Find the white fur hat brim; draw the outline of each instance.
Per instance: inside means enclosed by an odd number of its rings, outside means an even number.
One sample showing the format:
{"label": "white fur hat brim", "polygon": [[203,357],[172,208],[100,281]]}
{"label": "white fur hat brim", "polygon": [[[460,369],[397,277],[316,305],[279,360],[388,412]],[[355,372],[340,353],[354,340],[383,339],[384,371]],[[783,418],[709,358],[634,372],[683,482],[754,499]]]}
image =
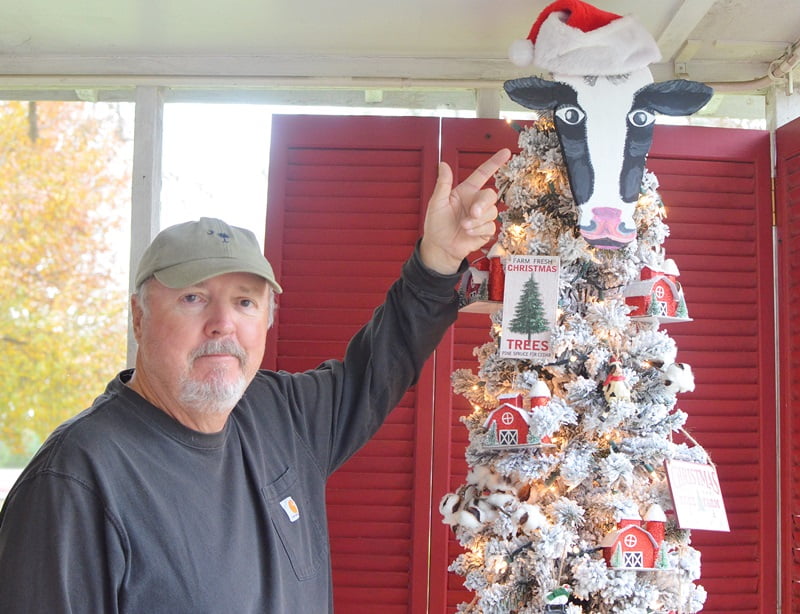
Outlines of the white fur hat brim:
{"label": "white fur hat brim", "polygon": [[585,75],[608,76],[626,74],[645,67],[661,59],[661,53],[651,34],[632,17],[621,17],[600,28],[586,32],[568,25],[562,20],[559,13],[552,13],[542,24],[533,48],[533,64],[556,74],[577,76]]}

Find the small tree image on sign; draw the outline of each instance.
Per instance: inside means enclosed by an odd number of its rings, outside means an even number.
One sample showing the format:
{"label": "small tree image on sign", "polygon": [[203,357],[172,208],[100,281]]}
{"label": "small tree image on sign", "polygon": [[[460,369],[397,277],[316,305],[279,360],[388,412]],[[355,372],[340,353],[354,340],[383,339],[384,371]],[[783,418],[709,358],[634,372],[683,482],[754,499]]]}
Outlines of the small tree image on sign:
{"label": "small tree image on sign", "polygon": [[549,325],[544,309],[538,284],[532,274],[524,286],[518,302],[515,307],[515,314],[509,325],[509,331],[516,333],[526,335],[530,341],[533,334],[549,331]]}

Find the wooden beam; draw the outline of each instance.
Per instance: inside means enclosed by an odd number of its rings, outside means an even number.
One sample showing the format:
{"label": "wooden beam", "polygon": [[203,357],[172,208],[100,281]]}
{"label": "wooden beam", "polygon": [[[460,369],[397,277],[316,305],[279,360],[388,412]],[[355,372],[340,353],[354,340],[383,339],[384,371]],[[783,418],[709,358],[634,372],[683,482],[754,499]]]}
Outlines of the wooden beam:
{"label": "wooden beam", "polygon": [[670,21],[657,39],[658,45],[662,53],[663,60],[668,62],[672,60],[687,41],[699,23],[717,0],[683,0]]}

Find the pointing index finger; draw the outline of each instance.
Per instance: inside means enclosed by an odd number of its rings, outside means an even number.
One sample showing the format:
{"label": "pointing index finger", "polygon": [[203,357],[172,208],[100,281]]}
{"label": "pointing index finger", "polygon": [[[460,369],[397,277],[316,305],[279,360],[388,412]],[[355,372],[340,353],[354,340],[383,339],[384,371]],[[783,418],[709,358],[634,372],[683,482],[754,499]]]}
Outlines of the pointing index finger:
{"label": "pointing index finger", "polygon": [[512,155],[509,149],[504,148],[497,152],[491,157],[485,161],[477,168],[469,176],[463,183],[479,189],[483,187],[490,178],[492,178],[496,171],[504,165]]}

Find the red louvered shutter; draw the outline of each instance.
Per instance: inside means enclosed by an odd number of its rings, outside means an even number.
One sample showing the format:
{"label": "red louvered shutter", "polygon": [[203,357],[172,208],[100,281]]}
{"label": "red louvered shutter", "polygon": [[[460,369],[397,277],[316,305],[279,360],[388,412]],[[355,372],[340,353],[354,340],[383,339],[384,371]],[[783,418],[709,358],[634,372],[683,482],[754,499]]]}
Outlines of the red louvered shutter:
{"label": "red louvered shutter", "polygon": [[687,430],[709,452],[718,471],[731,529],[730,533],[692,531],[692,541],[702,554],[702,583],[709,595],[703,612],[710,614],[774,611],[776,600],[776,496],[775,393],[771,191],[769,136],[767,132],[695,127],[657,127],[647,167],[657,175],[671,233],[664,246],[679,267],[691,321],[666,327],[678,346],[678,361],[691,363],[696,379],[696,391],[678,396],[678,406],[688,413]]}
{"label": "red louvered shutter", "polygon": [[[691,363],[697,377],[697,391],[679,397],[680,406],[690,414],[688,429],[710,452],[718,468],[732,528],[731,534],[695,531],[693,537],[704,558],[702,584],[710,591],[705,613],[774,611],[776,596],[776,502],[772,285],[768,139],[766,133],[718,129],[658,127],[648,163],[659,179],[672,234],[666,245],[668,255],[677,261],[693,322],[670,327],[679,349],[679,360]],[[346,341],[381,300],[419,233],[424,203],[435,181],[437,119],[280,117],[274,125],[266,249],[286,290],[269,340],[266,366],[294,370],[307,368],[342,352]],[[430,367],[375,439],[332,478],[328,494],[337,609],[345,614],[364,612],[454,612],[456,604],[472,597],[446,569],[459,550],[436,511],[439,497],[464,481],[466,432],[458,417],[470,412],[463,399],[452,395],[448,381],[454,368],[475,368],[472,349],[489,339],[486,316],[464,315],[437,351],[435,373]],[[489,154],[506,145],[516,150],[517,133],[504,122],[489,120],[443,120],[441,153],[461,180]],[[435,424],[428,410],[436,403]],[[788,491],[800,481],[796,471]],[[791,441],[800,439],[792,429]]]}
{"label": "red louvered shutter", "polygon": [[[438,120],[430,118],[379,118],[276,116],[273,121],[267,221],[267,254],[285,291],[281,297],[276,323],[268,338],[266,366],[293,371],[313,368],[325,359],[342,356],[347,342],[381,302],[420,234],[423,209],[434,185],[438,150]],[[424,611],[427,598],[427,538],[429,530],[432,368],[428,366],[419,384],[408,393],[374,438],[330,478],[327,495],[336,609],[344,614],[373,613],[395,614]]]}
{"label": "red louvered shutter", "polygon": [[800,120],[796,120],[776,130],[777,170],[776,197],[777,201],[779,245],[780,362],[781,366],[780,385],[781,392],[780,425],[782,493],[781,501],[782,553],[781,559],[783,572],[781,587],[784,612],[800,612]]}

